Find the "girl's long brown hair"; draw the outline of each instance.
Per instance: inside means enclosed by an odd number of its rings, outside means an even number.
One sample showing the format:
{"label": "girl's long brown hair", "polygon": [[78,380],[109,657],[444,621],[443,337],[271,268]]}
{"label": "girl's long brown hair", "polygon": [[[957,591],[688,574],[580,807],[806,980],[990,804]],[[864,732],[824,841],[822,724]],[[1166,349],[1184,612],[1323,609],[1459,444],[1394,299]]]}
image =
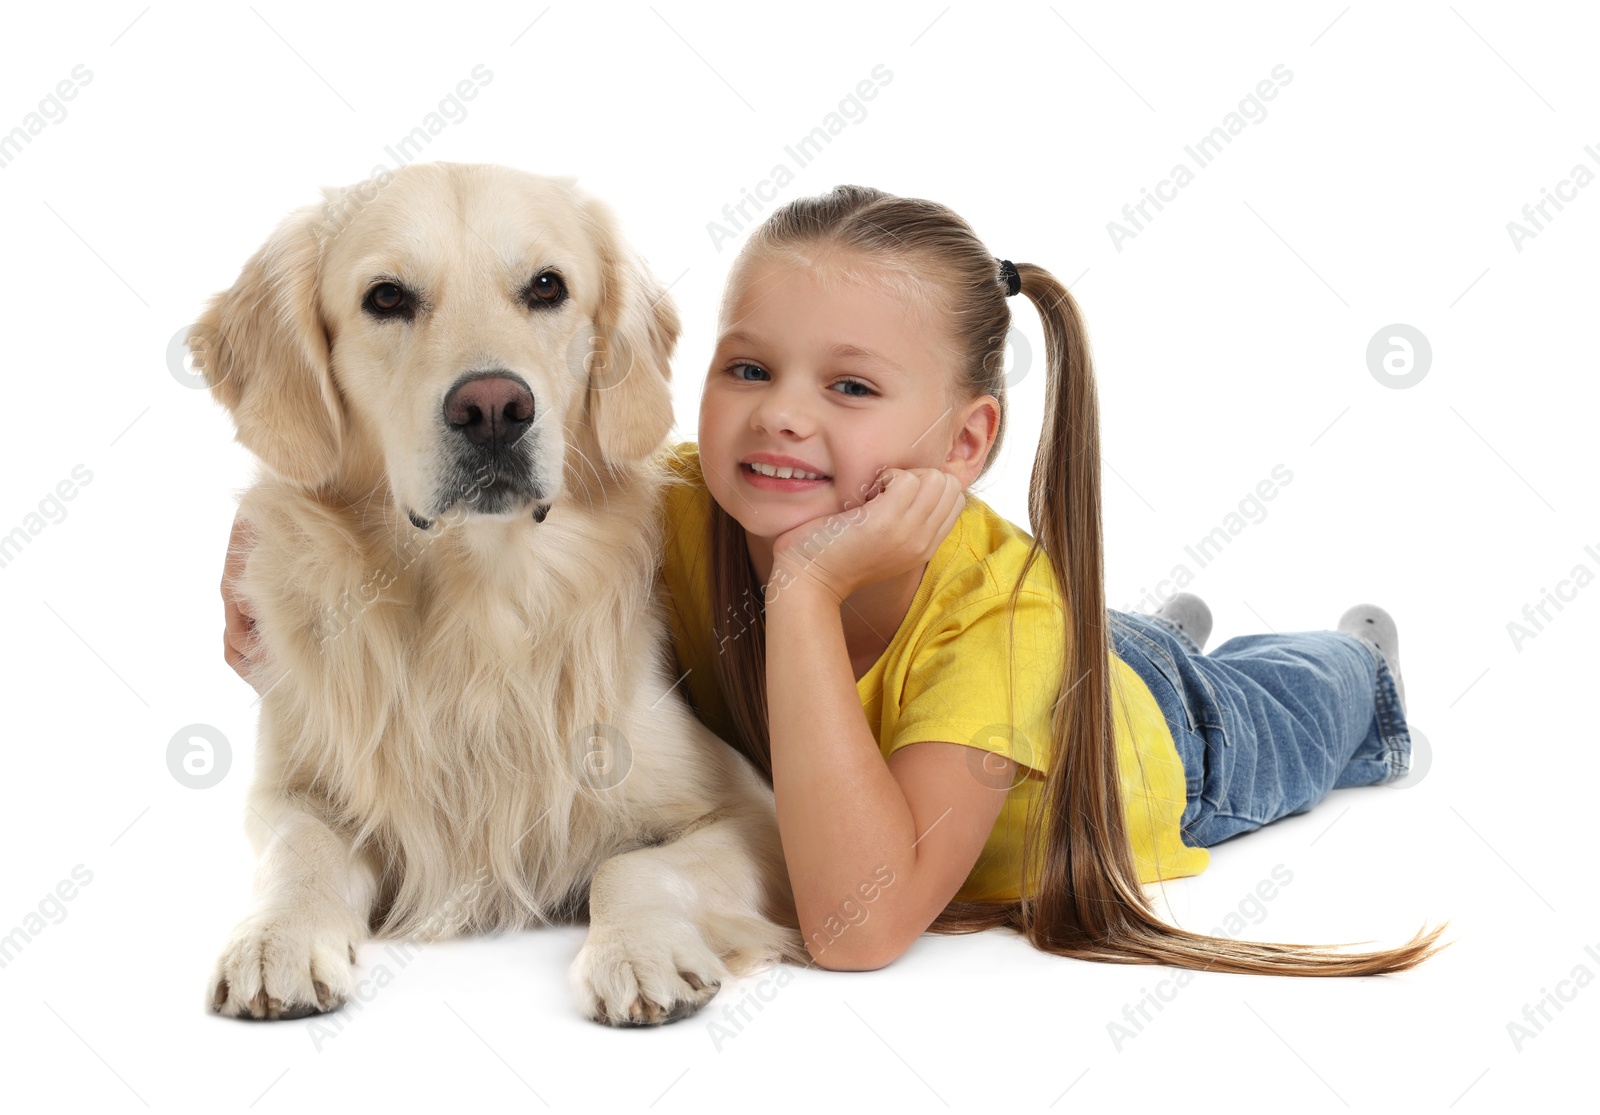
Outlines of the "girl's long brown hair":
{"label": "girl's long brown hair", "polygon": [[[1107,610],[1104,595],[1098,405],[1087,337],[1077,305],[1067,289],[1042,267],[1020,262],[1021,292],[1033,302],[1044,324],[1048,404],[1028,494],[1033,541],[1012,599],[1041,551],[1050,562],[1063,595],[1068,640],[1052,716],[1051,757],[1041,811],[1028,824],[1024,862],[1041,864],[1036,892],[1008,902],[951,902],[929,928],[933,932],[962,933],[997,927],[1015,928],[1040,950],[1083,959],[1231,972],[1321,976],[1373,974],[1408,970],[1439,950],[1440,925],[1395,948],[1353,954],[1328,946],[1243,941],[1195,933],[1166,924],[1155,915],[1140,883],[1127,830],[1112,717]],[[953,396],[962,402],[990,393],[1000,402],[999,426],[983,473],[997,457],[1006,424],[1003,346],[1012,322],[999,265],[965,221],[942,205],[845,184],[822,196],[798,199],[777,210],[754,231],[742,254],[805,261],[839,249],[890,267],[909,295],[921,294],[957,345],[960,369]],[[762,598],[741,525],[712,501],[710,557],[717,677],[736,732],[731,742],[771,781]]]}

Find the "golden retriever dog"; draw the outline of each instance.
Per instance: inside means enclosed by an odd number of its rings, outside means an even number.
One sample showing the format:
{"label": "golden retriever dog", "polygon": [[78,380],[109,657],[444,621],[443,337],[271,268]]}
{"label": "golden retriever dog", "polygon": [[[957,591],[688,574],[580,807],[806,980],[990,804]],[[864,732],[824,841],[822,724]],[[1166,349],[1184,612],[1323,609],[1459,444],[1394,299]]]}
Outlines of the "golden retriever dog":
{"label": "golden retriever dog", "polygon": [[290,1019],[338,1009],[352,992],[357,947],[370,936],[428,939],[588,918],[587,937],[569,972],[581,1012],[615,1026],[672,1022],[703,1007],[725,979],[782,959],[804,961],[769,788],[746,761],[701,724],[678,693],[656,572],[661,551],[660,492],[669,479],[657,455],[671,428],[669,361],[680,330],[675,305],[620,235],[611,211],[564,179],[484,165],[411,164],[292,212],[188,335],[193,360],[263,469],[239,503],[257,536],[239,585],[257,621],[251,681],[263,692],[246,824],[258,861],[253,907],[226,945],[207,985],[207,1006],[228,1017]]}

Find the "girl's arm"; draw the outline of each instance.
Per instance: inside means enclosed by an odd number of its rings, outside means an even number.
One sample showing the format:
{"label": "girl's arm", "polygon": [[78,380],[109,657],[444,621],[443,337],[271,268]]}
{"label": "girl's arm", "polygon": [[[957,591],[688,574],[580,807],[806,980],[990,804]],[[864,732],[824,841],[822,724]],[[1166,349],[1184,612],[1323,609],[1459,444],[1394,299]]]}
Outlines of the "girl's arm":
{"label": "girl's arm", "polygon": [[261,657],[262,653],[254,638],[254,618],[250,611],[248,602],[239,594],[238,583],[244,572],[248,555],[256,540],[253,525],[240,512],[236,513],[230,536],[220,588],[225,610],[224,654],[228,665],[254,688],[248,664],[252,657]]}
{"label": "girl's arm", "polygon": [[929,742],[903,746],[885,763],[862,708],[843,634],[839,597],[810,578],[798,577],[767,604],[767,689],[773,781],[782,844],[806,947],[821,967],[838,970],[872,970],[894,961],[924,931],[966,880],[999,816],[1016,764],[997,755],[981,765],[972,761],[972,748],[955,743]]}

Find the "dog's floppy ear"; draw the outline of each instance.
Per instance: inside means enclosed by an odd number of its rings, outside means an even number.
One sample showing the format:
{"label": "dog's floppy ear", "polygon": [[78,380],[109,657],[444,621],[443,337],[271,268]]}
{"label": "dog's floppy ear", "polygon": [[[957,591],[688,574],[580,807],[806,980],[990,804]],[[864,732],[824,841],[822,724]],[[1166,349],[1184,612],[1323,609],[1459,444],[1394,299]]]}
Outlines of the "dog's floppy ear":
{"label": "dog's floppy ear", "polygon": [[237,429],[236,438],[278,474],[314,489],[336,473],[343,425],[343,406],[330,372],[330,345],[317,301],[325,203],[315,203],[292,212],[244,266],[233,287],[214,296],[187,339],[196,369],[202,373],[213,397],[231,412]]}
{"label": "dog's floppy ear", "polygon": [[641,461],[659,448],[670,432],[673,417],[670,387],[670,362],[681,328],[675,304],[641,259],[620,237],[613,214],[600,201],[586,200],[586,216],[601,263],[601,289],[594,322],[598,342],[589,363],[587,397],[595,435],[605,459],[618,463]]}

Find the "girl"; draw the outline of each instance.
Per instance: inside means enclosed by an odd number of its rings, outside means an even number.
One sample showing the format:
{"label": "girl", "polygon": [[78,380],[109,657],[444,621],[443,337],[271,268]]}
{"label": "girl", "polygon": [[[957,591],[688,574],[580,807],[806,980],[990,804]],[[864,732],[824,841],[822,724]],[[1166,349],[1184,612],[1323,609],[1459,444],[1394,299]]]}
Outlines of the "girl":
{"label": "girl", "polygon": [[[1108,610],[1103,599],[1098,410],[1086,334],[1071,294],[1044,268],[995,259],[961,218],[933,202],[844,185],[778,209],[754,232],[732,267],[700,410],[699,441],[672,448],[665,577],[679,671],[698,715],[770,779],[802,933],[819,966],[851,970],[885,966],[922,934],[1011,926],[1042,950],[1080,958],[1240,972],[1351,976],[1409,969],[1434,953],[1441,925],[1394,949],[1361,953],[1210,937],[1169,926],[1155,916],[1141,884],[1203,871],[1212,844],[1312,806],[1332,788],[1389,782],[1408,771],[1409,749],[1393,620],[1376,606],[1352,607],[1332,631],[1237,638],[1204,655],[1210,613],[1185,593],[1150,617]],[[1031,537],[965,491],[986,473],[1006,427],[1002,343],[1010,328],[1009,295],[1032,300],[1045,325],[1049,401],[1030,489]],[[225,575],[230,663],[240,668],[249,630]]]}

